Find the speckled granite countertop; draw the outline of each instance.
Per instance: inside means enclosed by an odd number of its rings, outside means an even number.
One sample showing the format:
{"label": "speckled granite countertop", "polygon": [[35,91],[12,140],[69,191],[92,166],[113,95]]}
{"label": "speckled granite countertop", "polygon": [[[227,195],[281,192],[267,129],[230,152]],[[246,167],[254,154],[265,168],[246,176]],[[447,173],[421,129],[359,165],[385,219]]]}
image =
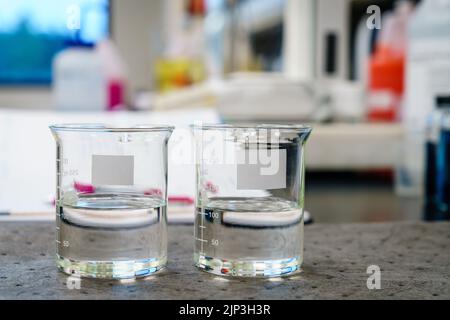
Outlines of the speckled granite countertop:
{"label": "speckled granite countertop", "polygon": [[[426,223],[420,222],[406,223],[354,224],[328,225],[318,224],[305,227],[305,259],[303,272],[289,278],[268,280],[260,279],[241,279],[221,278],[196,270],[192,265],[192,226],[169,226],[169,264],[166,270],[147,279],[129,282],[82,279],[80,289],[67,289],[67,276],[57,271],[53,261],[54,249],[54,227],[52,223],[40,222],[0,222],[0,299],[322,299],[450,299],[450,223]],[[381,290],[368,290],[366,283],[368,276],[366,270],[369,265],[378,265],[381,269]]]}

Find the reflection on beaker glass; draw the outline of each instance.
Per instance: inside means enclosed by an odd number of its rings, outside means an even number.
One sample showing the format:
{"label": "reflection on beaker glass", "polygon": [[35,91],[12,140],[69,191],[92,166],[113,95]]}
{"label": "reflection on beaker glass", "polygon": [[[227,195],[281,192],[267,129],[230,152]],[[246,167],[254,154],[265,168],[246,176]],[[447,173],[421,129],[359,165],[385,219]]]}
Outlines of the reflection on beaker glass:
{"label": "reflection on beaker glass", "polygon": [[245,276],[265,276],[270,277],[290,274],[300,269],[303,259],[304,153],[304,146],[312,128],[300,125],[269,125],[247,126],[215,125],[192,126],[196,144],[196,172],[197,182],[195,232],[195,248],[194,257],[196,266],[206,271],[220,275]]}
{"label": "reflection on beaker glass", "polygon": [[78,275],[84,277],[126,279],[146,276],[159,270],[165,266],[167,259],[167,220],[166,215],[167,193],[167,143],[174,127],[164,126],[139,126],[127,128],[93,124],[69,124],[49,126],[56,141],[57,189],[56,193],[57,265],[65,273]]}

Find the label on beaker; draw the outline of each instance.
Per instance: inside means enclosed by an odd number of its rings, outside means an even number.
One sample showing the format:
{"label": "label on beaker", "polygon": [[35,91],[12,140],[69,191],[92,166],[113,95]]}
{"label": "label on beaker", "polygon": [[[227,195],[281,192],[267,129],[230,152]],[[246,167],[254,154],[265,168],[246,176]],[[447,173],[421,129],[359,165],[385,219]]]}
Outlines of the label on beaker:
{"label": "label on beaker", "polygon": [[286,149],[247,149],[245,150],[237,150],[236,157],[237,163],[236,178],[238,190],[259,190],[263,189],[267,190],[274,189],[282,189],[286,188]]}
{"label": "label on beaker", "polygon": [[130,155],[92,155],[92,170],[91,174],[92,180],[92,184],[97,185],[134,185],[134,156]]}

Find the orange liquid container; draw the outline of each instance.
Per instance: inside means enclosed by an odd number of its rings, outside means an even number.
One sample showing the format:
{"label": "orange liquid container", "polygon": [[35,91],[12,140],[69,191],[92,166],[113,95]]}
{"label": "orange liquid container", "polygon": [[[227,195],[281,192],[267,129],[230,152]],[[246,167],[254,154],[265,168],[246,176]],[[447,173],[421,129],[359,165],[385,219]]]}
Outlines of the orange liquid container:
{"label": "orange liquid container", "polygon": [[399,116],[400,106],[404,88],[404,74],[405,58],[404,54],[397,53],[385,46],[379,46],[369,63],[369,95],[368,118],[370,122],[393,122],[397,120]]}

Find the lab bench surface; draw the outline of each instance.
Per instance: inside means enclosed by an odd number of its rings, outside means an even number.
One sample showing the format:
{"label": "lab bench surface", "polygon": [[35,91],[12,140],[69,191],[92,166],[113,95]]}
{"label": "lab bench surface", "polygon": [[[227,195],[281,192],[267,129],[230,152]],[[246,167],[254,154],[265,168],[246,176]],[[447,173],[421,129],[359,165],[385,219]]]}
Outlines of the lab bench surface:
{"label": "lab bench surface", "polygon": [[[399,222],[395,223],[348,224],[314,224],[305,227],[305,249],[303,271],[294,276],[269,280],[263,279],[226,278],[214,276],[195,269],[192,265],[193,231],[192,226],[169,226],[169,264],[165,270],[146,279],[129,282],[81,279],[80,289],[69,289],[67,285],[68,277],[56,269],[54,262],[54,224],[49,222],[1,222],[0,227],[0,299],[450,299],[450,223]],[[375,264],[381,268],[381,289],[367,289],[367,267]]]}

